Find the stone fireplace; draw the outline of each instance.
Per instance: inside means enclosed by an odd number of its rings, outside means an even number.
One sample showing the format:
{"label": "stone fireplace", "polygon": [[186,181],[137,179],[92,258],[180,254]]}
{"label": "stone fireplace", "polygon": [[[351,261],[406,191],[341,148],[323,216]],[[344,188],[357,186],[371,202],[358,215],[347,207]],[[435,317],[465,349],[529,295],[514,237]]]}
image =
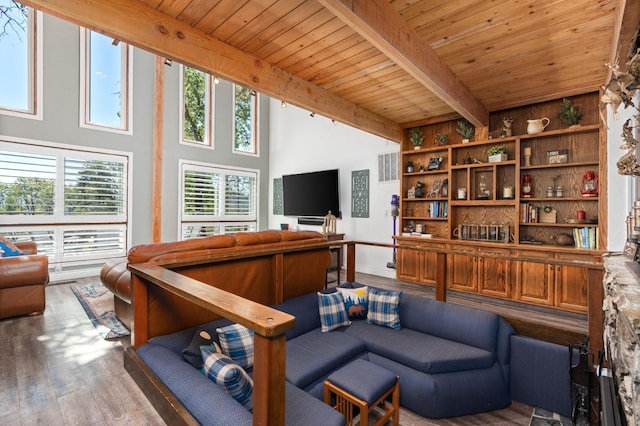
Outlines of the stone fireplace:
{"label": "stone fireplace", "polygon": [[604,313],[604,343],[610,368],[615,371],[615,378],[622,407],[628,425],[640,426],[640,264],[632,261],[621,255],[605,256],[604,297],[603,307]]}

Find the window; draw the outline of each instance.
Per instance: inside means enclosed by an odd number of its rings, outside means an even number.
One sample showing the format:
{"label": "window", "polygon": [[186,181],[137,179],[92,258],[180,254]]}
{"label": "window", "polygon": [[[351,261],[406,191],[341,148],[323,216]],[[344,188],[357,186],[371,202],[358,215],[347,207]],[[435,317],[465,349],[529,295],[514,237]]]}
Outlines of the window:
{"label": "window", "polygon": [[111,38],[89,30],[81,28],[81,113],[80,126],[132,134],[132,117],[130,112],[132,103],[132,49],[127,44],[116,41]]}
{"label": "window", "polygon": [[212,147],[213,143],[212,115],[214,99],[214,89],[213,78],[209,75],[201,71],[185,66],[181,66],[181,117],[180,128],[182,129],[181,138],[181,143],[190,143]]}
{"label": "window", "polygon": [[0,0],[0,53],[3,64],[0,68],[0,113],[27,118],[42,119],[42,30],[41,26],[42,14],[12,0]]}
{"label": "window", "polygon": [[37,241],[40,251],[49,255],[51,263],[125,256],[127,251],[129,155],[124,154],[82,151],[59,146],[47,146],[0,140],[0,233],[16,241]]}
{"label": "window", "polygon": [[255,231],[257,227],[257,184],[258,172],[253,170],[234,169],[189,162],[181,162],[181,198],[182,202],[181,213],[181,238],[185,239],[210,235],[217,235],[245,231]]}
{"label": "window", "polygon": [[257,128],[257,119],[258,115],[257,100],[258,97],[255,91],[240,85],[234,84],[234,118],[233,122],[234,140],[233,152],[258,155]]}

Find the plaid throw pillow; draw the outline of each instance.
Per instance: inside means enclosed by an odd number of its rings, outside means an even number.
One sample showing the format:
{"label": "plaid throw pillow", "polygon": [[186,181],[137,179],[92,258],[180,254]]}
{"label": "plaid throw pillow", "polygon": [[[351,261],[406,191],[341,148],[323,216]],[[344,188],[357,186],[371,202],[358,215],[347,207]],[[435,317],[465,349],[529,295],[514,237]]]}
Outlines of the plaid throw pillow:
{"label": "plaid throw pillow", "polygon": [[211,346],[202,346],[201,350],[203,361],[202,373],[208,378],[220,386],[230,395],[250,411],[252,411],[252,403],[253,381],[243,368],[242,368],[226,355],[216,352],[215,347]]}
{"label": "plaid throw pillow", "polygon": [[370,287],[368,297],[368,305],[367,322],[378,325],[398,330],[401,328],[399,314],[399,302],[402,291],[395,291],[381,290],[376,288]]}
{"label": "plaid throw pillow", "polygon": [[324,294],[318,291],[319,316],[320,314],[321,328],[321,332],[328,332],[342,326],[347,326],[351,324],[349,320],[342,295],[338,292],[328,294]]}
{"label": "plaid throw pillow", "polygon": [[254,356],[253,331],[239,324],[233,324],[228,326],[216,329],[223,353],[227,355],[242,367],[247,369],[253,367]]}

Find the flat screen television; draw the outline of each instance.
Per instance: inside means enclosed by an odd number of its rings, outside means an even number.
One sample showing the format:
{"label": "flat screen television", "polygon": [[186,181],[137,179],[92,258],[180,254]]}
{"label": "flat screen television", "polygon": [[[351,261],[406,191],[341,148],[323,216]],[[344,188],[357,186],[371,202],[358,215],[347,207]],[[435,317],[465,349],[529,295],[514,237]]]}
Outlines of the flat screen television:
{"label": "flat screen television", "polygon": [[334,169],[307,173],[284,175],[282,179],[284,216],[313,217],[323,217],[327,215],[330,210],[335,217],[341,217],[339,198],[339,169]]}

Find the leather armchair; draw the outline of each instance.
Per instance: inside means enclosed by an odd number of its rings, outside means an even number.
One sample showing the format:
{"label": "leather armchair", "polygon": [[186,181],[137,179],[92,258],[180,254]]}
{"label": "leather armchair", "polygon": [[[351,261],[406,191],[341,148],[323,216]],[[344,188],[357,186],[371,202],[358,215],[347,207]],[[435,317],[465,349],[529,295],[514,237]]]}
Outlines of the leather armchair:
{"label": "leather armchair", "polygon": [[49,280],[48,265],[48,258],[44,255],[37,255],[37,244],[33,241],[14,244],[25,253],[21,256],[0,258],[0,319],[21,315],[43,313],[45,308],[45,287]]}

